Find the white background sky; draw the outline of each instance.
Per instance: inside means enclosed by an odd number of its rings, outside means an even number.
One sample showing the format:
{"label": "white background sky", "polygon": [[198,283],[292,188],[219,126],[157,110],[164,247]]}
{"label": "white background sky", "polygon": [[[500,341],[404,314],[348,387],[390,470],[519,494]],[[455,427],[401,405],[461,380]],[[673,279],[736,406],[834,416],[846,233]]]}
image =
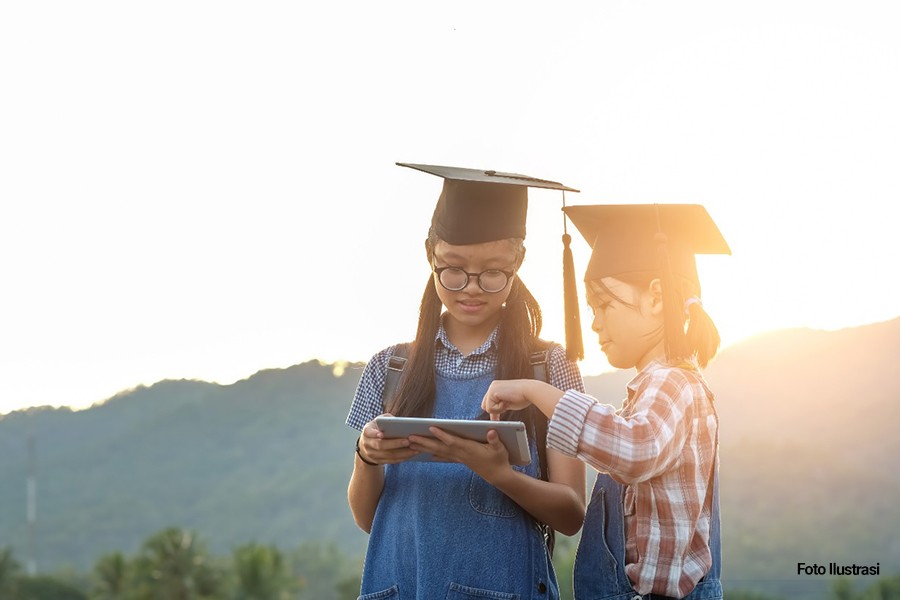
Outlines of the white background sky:
{"label": "white background sky", "polygon": [[[128,388],[166,378],[193,378],[230,383],[264,368],[283,367],[312,359],[357,361],[414,333],[419,296],[428,274],[422,244],[441,180],[393,165],[402,161],[513,171],[555,180],[583,190],[567,197],[568,203],[697,202],[708,206],[735,254],[700,260],[706,308],[717,320],[727,346],[762,331],[799,326],[834,329],[900,316],[896,208],[900,192],[900,10],[894,2],[765,1],[749,2],[251,2],[159,0],[151,2],[5,2],[0,8],[0,413],[35,404],[87,406]],[[524,278],[541,301],[546,317],[544,337],[562,339],[559,193],[532,191]],[[609,369],[588,330],[585,374]],[[574,247],[579,278],[586,264],[587,248],[579,238]]]}

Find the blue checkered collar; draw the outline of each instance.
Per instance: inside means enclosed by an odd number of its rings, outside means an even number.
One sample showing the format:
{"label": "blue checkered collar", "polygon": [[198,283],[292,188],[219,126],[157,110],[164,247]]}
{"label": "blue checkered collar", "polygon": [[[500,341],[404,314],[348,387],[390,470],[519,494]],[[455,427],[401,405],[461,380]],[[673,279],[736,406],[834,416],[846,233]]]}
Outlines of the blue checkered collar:
{"label": "blue checkered collar", "polygon": [[[499,324],[493,330],[484,343],[472,352],[468,357],[473,357],[491,352],[496,352],[498,348],[497,342],[499,333]],[[453,353],[461,354],[455,345],[449,339],[442,321],[441,325],[435,337],[435,343],[437,349],[443,348]]]}

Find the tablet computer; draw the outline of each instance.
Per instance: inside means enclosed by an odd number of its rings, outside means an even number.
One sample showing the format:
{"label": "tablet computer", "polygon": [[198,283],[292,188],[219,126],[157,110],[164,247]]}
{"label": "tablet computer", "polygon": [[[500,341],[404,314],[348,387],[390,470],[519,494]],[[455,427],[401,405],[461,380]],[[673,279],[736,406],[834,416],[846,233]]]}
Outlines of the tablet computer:
{"label": "tablet computer", "polygon": [[[458,436],[486,443],[487,432],[492,429],[496,430],[509,455],[510,464],[522,466],[531,463],[530,447],[524,423],[519,421],[463,420],[407,417],[380,416],[375,419],[377,427],[384,433],[385,438],[397,438],[415,435],[434,437],[428,428],[434,426]],[[432,459],[432,454],[422,453],[409,460],[427,461]]]}

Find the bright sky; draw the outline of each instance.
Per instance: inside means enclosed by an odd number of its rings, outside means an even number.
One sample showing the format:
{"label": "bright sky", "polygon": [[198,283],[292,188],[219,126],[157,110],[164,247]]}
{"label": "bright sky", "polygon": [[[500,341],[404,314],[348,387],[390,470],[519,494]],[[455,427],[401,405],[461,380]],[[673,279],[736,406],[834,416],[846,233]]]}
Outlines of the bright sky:
{"label": "bright sky", "polygon": [[[706,308],[718,323],[727,346],[762,331],[799,326],[836,329],[900,316],[895,213],[900,190],[900,7],[893,1],[617,2],[259,2],[156,0],[149,2],[5,2],[0,10],[0,413],[35,404],[87,406],[121,390],[171,377],[231,383],[264,368],[285,367],[311,359],[363,361],[383,347],[412,337],[427,270],[422,244],[441,180],[393,165],[401,161],[512,171],[557,180],[583,191],[566,197],[569,203],[694,202],[705,204],[734,250],[734,256],[700,259]],[[532,190],[524,277],[546,311],[545,338],[562,339],[560,194]],[[586,374],[608,370],[585,321]],[[574,247],[579,279],[589,251],[579,237]]]}

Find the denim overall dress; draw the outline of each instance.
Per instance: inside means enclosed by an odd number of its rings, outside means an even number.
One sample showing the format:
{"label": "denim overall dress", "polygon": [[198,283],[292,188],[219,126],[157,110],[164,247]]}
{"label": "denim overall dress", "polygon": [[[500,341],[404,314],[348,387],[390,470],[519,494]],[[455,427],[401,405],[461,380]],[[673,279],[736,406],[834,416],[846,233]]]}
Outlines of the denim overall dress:
{"label": "denim overall dress", "polygon": [[[639,595],[634,589],[624,569],[625,559],[624,498],[626,488],[607,475],[600,472],[597,477],[587,511],[575,560],[574,577],[575,600],[667,600],[668,597],[652,594]],[[720,580],[721,568],[721,548],[719,506],[718,473],[716,469],[713,479],[712,503],[710,525],[710,545],[712,564],[709,571],[686,598],[692,600],[718,600],[724,598]]]}
{"label": "denim overall dress", "polygon": [[[534,521],[515,503],[464,465],[434,462],[408,461],[394,465],[386,465],[383,491],[373,521],[363,573],[360,600],[555,600],[559,598],[557,582],[542,533]],[[480,411],[480,401],[494,377],[493,373],[466,379],[452,379],[437,375],[434,417],[439,418],[470,419]],[[532,462],[526,467],[513,467],[535,477],[539,475],[536,448],[531,439]]]}

